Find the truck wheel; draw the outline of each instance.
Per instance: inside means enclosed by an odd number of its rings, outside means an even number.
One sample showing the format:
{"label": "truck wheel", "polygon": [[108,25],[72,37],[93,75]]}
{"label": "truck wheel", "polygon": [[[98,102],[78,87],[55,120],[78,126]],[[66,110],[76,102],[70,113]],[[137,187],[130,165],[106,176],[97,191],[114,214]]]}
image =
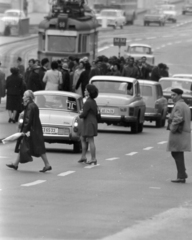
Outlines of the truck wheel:
{"label": "truck wheel", "polygon": [[139,123],[138,131],[139,133],[143,132],[143,123]]}
{"label": "truck wheel", "polygon": [[74,153],[81,153],[82,152],[82,148],[81,141],[77,141],[79,142],[74,143],[73,148]]}

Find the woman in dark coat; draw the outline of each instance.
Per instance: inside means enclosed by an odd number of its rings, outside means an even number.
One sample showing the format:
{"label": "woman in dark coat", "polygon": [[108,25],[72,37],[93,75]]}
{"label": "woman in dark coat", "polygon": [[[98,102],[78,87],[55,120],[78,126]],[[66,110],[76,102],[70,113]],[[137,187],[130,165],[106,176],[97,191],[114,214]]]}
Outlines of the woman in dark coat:
{"label": "woman in dark coat", "polygon": [[18,68],[11,68],[11,71],[12,75],[8,76],[6,82],[7,97],[6,108],[8,110],[9,118],[9,123],[11,122],[15,123],[15,119],[17,112],[17,111],[21,111],[22,107],[21,103],[22,99],[23,85],[23,81],[21,76],[20,76]]}
{"label": "woman in dark coat", "polygon": [[84,65],[85,70],[82,72],[78,80],[75,88],[77,90],[81,85],[81,89],[82,91],[83,97],[85,97],[85,89],[87,85],[89,82],[89,77],[91,69],[91,66],[89,62],[85,62],[87,63],[83,63]]}
{"label": "woman in dark coat", "polygon": [[[83,107],[83,110],[79,117],[83,119],[81,132],[82,142],[82,156],[79,162],[85,162],[88,164],[93,164],[91,163],[97,164],[96,155],[96,149],[94,141],[94,137],[97,136],[98,122],[97,123],[98,108],[95,100],[94,100],[98,95],[98,90],[94,85],[88,84],[86,87],[85,91],[85,95],[87,99]],[[87,161],[86,157],[87,145],[87,139],[88,141],[90,146],[91,156],[91,161]]]}
{"label": "woman in dark coat", "polygon": [[[41,157],[45,165],[45,167],[39,172],[44,172],[52,170],[52,168],[49,163],[46,154],[45,146],[43,136],[42,126],[40,121],[39,114],[39,110],[37,106],[33,101],[35,97],[34,96],[33,92],[31,90],[27,90],[24,94],[24,95],[23,99],[25,108],[24,113],[23,122],[21,128],[21,132],[23,133],[23,137],[26,133],[30,132],[30,135],[28,139],[30,148],[30,152],[32,156],[39,157]],[[18,156],[14,164],[8,164],[7,166],[16,170],[18,169],[18,167],[20,160],[20,146],[22,139],[18,139],[16,146],[16,152],[19,152]]]}

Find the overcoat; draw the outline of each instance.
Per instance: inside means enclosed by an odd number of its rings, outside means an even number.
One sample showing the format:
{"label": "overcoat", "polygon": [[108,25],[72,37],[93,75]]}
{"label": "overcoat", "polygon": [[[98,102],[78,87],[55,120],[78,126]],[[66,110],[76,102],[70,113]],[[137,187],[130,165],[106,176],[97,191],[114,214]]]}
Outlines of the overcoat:
{"label": "overcoat", "polygon": [[85,103],[83,107],[83,112],[81,113],[79,117],[83,119],[82,126],[82,130],[81,135],[84,137],[92,137],[97,136],[97,132],[98,126],[97,120],[98,108],[95,100],[90,98],[88,98]]}
{"label": "overcoat", "polygon": [[181,100],[177,101],[172,111],[170,118],[170,128],[169,139],[167,149],[167,151],[174,152],[186,152],[191,151],[191,126],[190,128],[191,120],[191,114],[190,109],[183,99],[179,99]]}
{"label": "overcoat", "polygon": [[[24,114],[23,123],[20,131],[25,133],[30,132],[29,142],[30,146],[30,151],[32,156],[39,157],[46,152],[45,147],[43,135],[42,127],[39,116],[39,110],[37,106],[34,102],[29,102],[25,109]],[[16,147],[16,152],[18,152],[19,151],[19,147],[21,140],[22,139],[18,140]]]}

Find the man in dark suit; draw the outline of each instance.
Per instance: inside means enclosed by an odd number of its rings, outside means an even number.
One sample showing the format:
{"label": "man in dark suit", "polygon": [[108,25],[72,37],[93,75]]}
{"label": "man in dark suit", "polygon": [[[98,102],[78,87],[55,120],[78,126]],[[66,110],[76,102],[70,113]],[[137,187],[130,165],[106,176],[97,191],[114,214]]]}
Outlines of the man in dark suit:
{"label": "man in dark suit", "polygon": [[43,78],[44,76],[46,71],[48,70],[49,66],[49,59],[47,58],[43,58],[41,61],[41,66],[39,70],[39,79],[41,83],[42,86],[42,90],[46,89],[45,88],[45,83],[43,82]]}

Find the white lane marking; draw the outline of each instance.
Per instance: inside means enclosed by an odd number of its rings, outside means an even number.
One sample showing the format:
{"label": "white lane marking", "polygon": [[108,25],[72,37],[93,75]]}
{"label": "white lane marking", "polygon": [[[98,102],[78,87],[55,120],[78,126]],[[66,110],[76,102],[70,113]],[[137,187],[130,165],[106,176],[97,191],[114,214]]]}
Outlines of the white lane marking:
{"label": "white lane marking", "polygon": [[146,148],[142,149],[146,151],[153,149],[153,147],[148,147]]}
{"label": "white lane marking", "polygon": [[59,174],[57,175],[61,177],[62,177],[75,173],[75,171],[69,171]]}
{"label": "white lane marking", "polygon": [[1,189],[0,189],[1,192],[3,190]]}
{"label": "white lane marking", "polygon": [[28,187],[36,185],[41,184],[47,181],[45,180],[38,180],[30,183],[24,184],[23,184],[20,186],[27,187]]}
{"label": "white lane marking", "polygon": [[91,165],[84,168],[89,169],[100,166],[100,164],[96,164],[98,165]]}
{"label": "white lane marking", "polygon": [[172,43],[167,43],[167,45],[172,45]]}
{"label": "white lane marking", "polygon": [[162,145],[168,142],[169,141],[163,141],[158,143],[160,145]]}
{"label": "white lane marking", "polygon": [[147,40],[158,38],[156,37],[149,37],[145,39],[149,39]]}
{"label": "white lane marking", "polygon": [[5,158],[10,158],[5,156],[0,156],[0,158],[4,159]]}
{"label": "white lane marking", "polygon": [[169,38],[173,36],[171,35],[168,35],[164,36],[161,37],[165,38]]}
{"label": "white lane marking", "polygon": [[150,187],[150,189],[158,190],[162,189],[159,187]]}
{"label": "white lane marking", "polygon": [[167,45],[161,45],[161,48],[165,47]]}
{"label": "white lane marking", "polygon": [[139,152],[132,152],[128,154],[125,155],[128,156],[132,156],[137,154]]}
{"label": "white lane marking", "polygon": [[116,157],[112,158],[109,158],[105,160],[107,161],[112,161],[120,159]]}

